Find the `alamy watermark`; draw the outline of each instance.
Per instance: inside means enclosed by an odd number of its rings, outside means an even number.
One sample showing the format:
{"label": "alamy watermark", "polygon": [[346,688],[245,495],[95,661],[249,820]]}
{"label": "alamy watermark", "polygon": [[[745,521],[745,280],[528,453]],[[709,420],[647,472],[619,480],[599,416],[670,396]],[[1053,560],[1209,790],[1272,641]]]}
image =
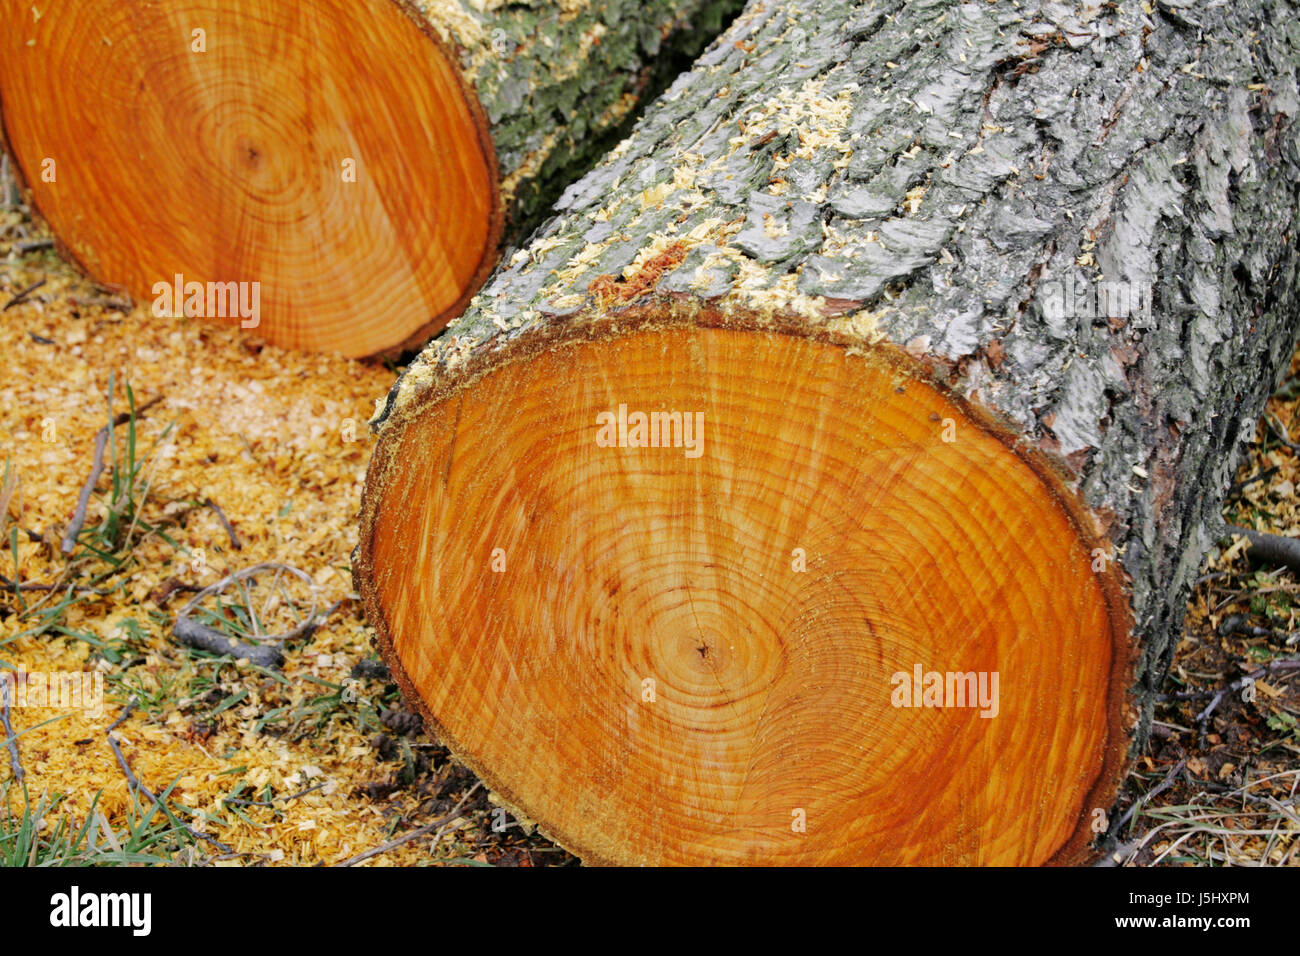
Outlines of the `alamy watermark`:
{"label": "alamy watermark", "polygon": [[12,708],[50,708],[64,710],[85,710],[88,716],[95,718],[103,717],[104,687],[103,674],[96,671],[45,672],[23,671],[13,672],[3,671],[0,675],[0,697]]}
{"label": "alamy watermark", "polygon": [[925,671],[921,663],[916,663],[911,673],[899,671],[891,676],[891,703],[896,708],[980,708],[980,718],[995,718],[999,711],[999,672],[951,672]]}
{"label": "alamy watermark", "polygon": [[256,328],[260,323],[260,281],[201,282],[185,280],[183,275],[177,273],[171,282],[163,281],[156,282],[151,289],[155,297],[152,306],[152,314],[158,318],[180,316],[207,318],[239,318],[241,328],[248,329]]}
{"label": "alamy watermark", "polygon": [[51,896],[49,922],[52,927],[61,928],[93,927],[98,928],[122,927],[131,929],[133,936],[142,937],[150,935],[151,925],[152,894],[147,892],[82,892],[78,885],[72,885],[67,893],[57,893]]}
{"label": "alamy watermark", "polygon": [[627,404],[620,404],[616,411],[603,411],[596,415],[597,428],[596,443],[598,447],[636,448],[640,447],[661,448],[682,448],[686,458],[698,458],[703,454],[704,440],[704,412],[657,411],[653,412],[629,411]]}
{"label": "alamy watermark", "polygon": [[1040,304],[1046,319],[1053,321],[1068,317],[1094,319],[1140,317],[1145,320],[1150,320],[1152,305],[1152,284],[1118,280],[1089,281],[1077,279],[1072,270],[1067,270],[1062,278],[1040,282],[1035,292],[1035,298]]}

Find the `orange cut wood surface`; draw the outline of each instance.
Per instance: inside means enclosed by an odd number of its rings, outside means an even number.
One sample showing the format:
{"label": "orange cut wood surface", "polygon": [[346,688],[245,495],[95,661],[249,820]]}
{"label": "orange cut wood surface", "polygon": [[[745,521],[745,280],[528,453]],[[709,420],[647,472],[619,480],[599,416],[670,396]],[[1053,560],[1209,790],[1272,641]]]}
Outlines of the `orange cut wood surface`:
{"label": "orange cut wood surface", "polygon": [[[553,345],[488,369],[477,381],[400,417],[381,436],[363,502],[362,591],[386,655],[441,736],[507,800],[586,861],[628,864],[1035,864],[1075,859],[1118,776],[1127,634],[1114,582],[1093,572],[1092,546],[1053,474],[964,405],[918,377],[897,354],[756,329],[674,327]],[[703,443],[641,447],[619,432],[620,405],[629,421],[636,411],[702,415]],[[906,706],[899,693],[920,673],[973,674],[997,694],[982,708],[945,696],[945,706]]]}
{"label": "orange cut wood surface", "polygon": [[[4,134],[35,204],[78,265],[99,281],[124,287],[137,300],[181,312],[185,303],[160,302],[157,283],[196,282],[205,288],[200,314],[240,325],[276,345],[365,356],[420,342],[461,310],[493,262],[501,218],[495,159],[478,107],[445,47],[404,5],[393,0],[327,0],[306,5],[268,0],[89,0],[55,3],[1,0],[0,99]],[[244,283],[242,310],[206,293],[207,283]]]}

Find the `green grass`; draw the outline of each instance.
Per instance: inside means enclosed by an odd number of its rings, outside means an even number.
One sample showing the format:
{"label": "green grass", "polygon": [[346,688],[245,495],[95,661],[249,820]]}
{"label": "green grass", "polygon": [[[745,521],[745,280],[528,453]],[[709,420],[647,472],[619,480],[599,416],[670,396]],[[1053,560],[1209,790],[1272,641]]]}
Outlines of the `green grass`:
{"label": "green grass", "polygon": [[397,697],[397,692],[393,691],[377,702],[359,694],[355,681],[340,684],[303,674],[303,680],[326,689],[323,693],[304,697],[301,701],[272,708],[259,717],[253,728],[256,733],[271,728],[280,736],[292,742],[306,738],[327,739],[331,728],[337,722],[352,723],[362,734],[384,731],[378,715],[379,705],[391,705]]}
{"label": "green grass", "polygon": [[[105,511],[99,522],[92,527],[83,528],[78,537],[78,545],[87,552],[99,558],[115,573],[131,557],[131,543],[138,529],[142,534],[156,533],[174,547],[188,553],[186,549],[163,533],[161,524],[155,525],[143,517],[153,478],[150,464],[156,451],[176,427],[174,422],[167,424],[142,456],[138,452],[138,412],[134,393],[129,383],[123,386],[128,407],[126,420],[121,426],[115,425],[114,402],[115,380],[110,373],[108,396],[108,425],[110,438],[105,449],[111,469],[111,485],[104,499]],[[118,428],[126,429],[124,447],[119,450],[117,436]]]}
{"label": "green grass", "polygon": [[[172,432],[175,422],[167,424],[142,456],[138,447],[138,411],[134,393],[128,382],[123,389],[127,405],[124,422],[116,425],[115,380],[111,374],[107,396],[107,425],[109,437],[103,454],[110,474],[109,486],[100,496],[102,515],[93,525],[89,518],[77,537],[77,545],[53,588],[37,597],[30,597],[21,590],[7,589],[5,595],[13,597],[16,620],[27,623],[27,628],[0,640],[0,648],[22,637],[34,637],[49,633],[62,634],[85,642],[103,653],[107,645],[90,634],[62,626],[67,610],[81,603],[98,601],[127,586],[126,572],[136,567],[134,546],[149,535],[156,535],[182,553],[189,552],[162,529],[172,518],[155,521],[145,516],[151,499],[152,467],[156,451]],[[14,525],[4,536],[4,548],[10,553],[15,579],[19,576],[18,527]],[[2,489],[10,488],[11,470],[7,461]],[[0,521],[7,522],[7,511]]]}
{"label": "green grass", "polygon": [[22,811],[11,810],[13,783],[8,781],[0,790],[0,866],[12,867],[29,866],[51,867],[170,863],[182,847],[193,843],[194,839],[172,815],[159,812],[157,804],[144,811],[136,803],[128,814],[125,825],[112,829],[98,809],[100,793],[96,794],[83,822],[77,824],[61,807],[67,797],[41,795],[34,805],[25,785],[21,792]]}

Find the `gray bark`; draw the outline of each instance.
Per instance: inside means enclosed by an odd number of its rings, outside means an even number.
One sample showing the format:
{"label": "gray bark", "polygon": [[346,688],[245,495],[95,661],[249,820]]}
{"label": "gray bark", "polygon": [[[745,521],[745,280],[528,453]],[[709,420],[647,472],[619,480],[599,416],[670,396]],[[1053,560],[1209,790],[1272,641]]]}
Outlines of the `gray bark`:
{"label": "gray bark", "polygon": [[[1146,743],[1153,699],[1170,665],[1192,580],[1204,554],[1223,530],[1219,509],[1243,439],[1291,354],[1299,313],[1295,224],[1300,194],[1300,152],[1294,118],[1299,110],[1300,18],[1293,3],[1261,0],[1221,5],[1159,2],[1146,14],[1141,4],[820,2],[814,5],[756,1],[647,112],[628,139],[564,194],[551,221],[491,279],[469,308],[406,372],[376,419],[380,432],[416,409],[420,398],[479,367],[506,343],[598,317],[587,288],[600,275],[618,275],[670,241],[683,243],[687,257],[638,302],[693,302],[801,321],[868,341],[884,337],[935,365],[955,390],[1011,420],[1030,442],[1060,460],[1112,543],[1128,579],[1138,647],[1134,753]],[[1101,281],[1134,294],[1130,303],[1059,307],[1067,284],[1092,289]]]}
{"label": "gray bark", "polygon": [[457,50],[463,72],[480,100],[497,153],[513,235],[532,225],[564,187],[602,156],[625,129],[636,108],[665,87],[677,71],[691,61],[742,6],[741,0],[500,0],[410,0],[441,37]]}

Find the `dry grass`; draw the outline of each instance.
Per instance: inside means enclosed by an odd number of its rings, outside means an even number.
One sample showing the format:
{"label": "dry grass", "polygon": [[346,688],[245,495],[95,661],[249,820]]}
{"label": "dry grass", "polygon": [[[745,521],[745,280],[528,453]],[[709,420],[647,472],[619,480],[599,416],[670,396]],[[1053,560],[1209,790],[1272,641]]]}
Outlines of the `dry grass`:
{"label": "dry grass", "polygon": [[[1290,569],[1252,564],[1245,539],[1234,535],[1208,556],[1190,601],[1182,639],[1157,713],[1154,740],[1125,788],[1134,796],[1164,784],[1167,788],[1136,812],[1125,831],[1120,857],[1129,864],[1300,865],[1300,673],[1294,670],[1269,672],[1250,686],[1232,684],[1275,662],[1294,660],[1300,651],[1300,581]],[[1300,510],[1295,490],[1300,481],[1300,458],[1288,435],[1300,425],[1300,350],[1280,388],[1270,401],[1222,511],[1227,522],[1289,537],[1300,535]],[[1218,694],[1226,689],[1215,706],[1206,714]]]}

